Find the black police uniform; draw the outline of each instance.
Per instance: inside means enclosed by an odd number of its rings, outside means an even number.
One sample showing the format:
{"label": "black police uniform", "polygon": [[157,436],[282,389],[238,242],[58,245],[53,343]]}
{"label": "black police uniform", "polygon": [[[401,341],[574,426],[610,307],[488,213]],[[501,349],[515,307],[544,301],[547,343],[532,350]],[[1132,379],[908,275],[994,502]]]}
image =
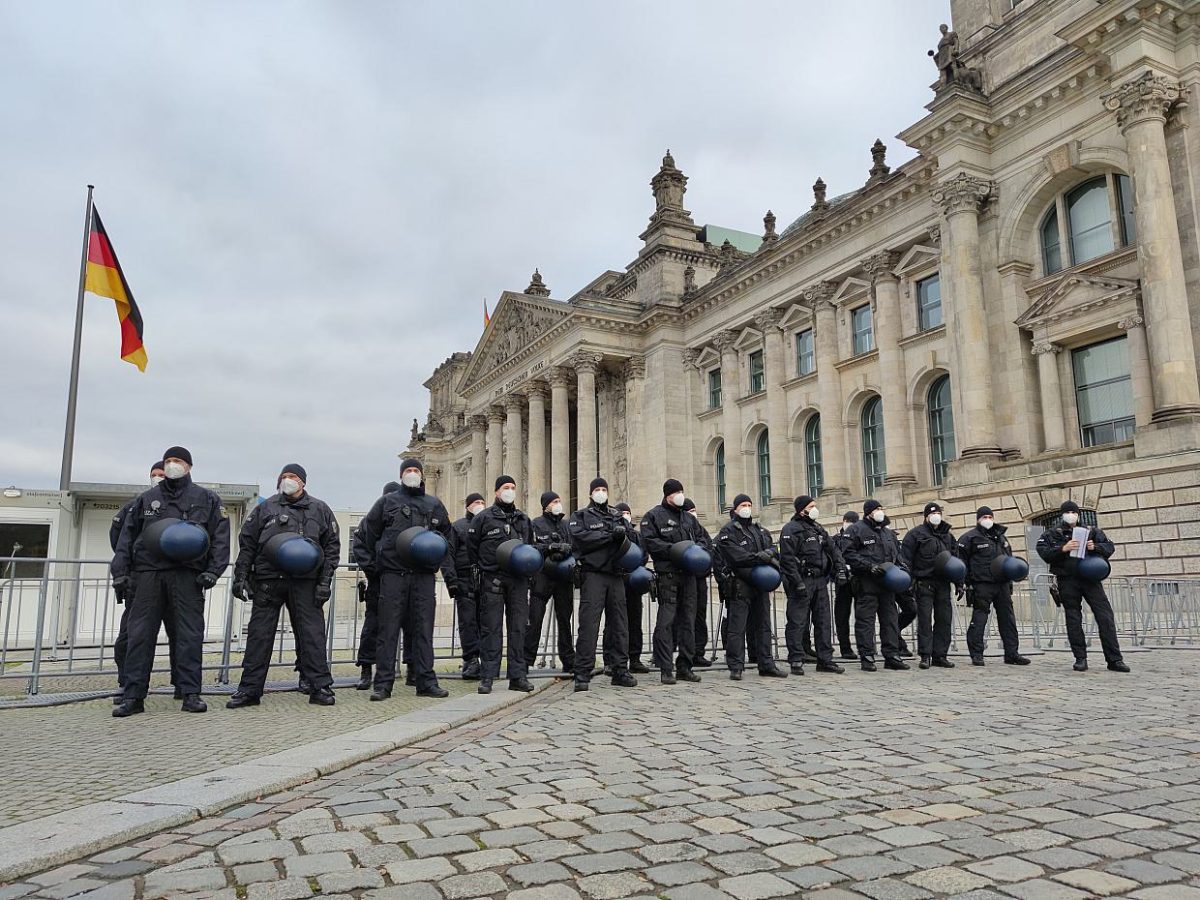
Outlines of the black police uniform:
{"label": "black police uniform", "polygon": [[815,632],[815,647],[818,664],[823,667],[833,666],[828,584],[833,577],[845,580],[844,561],[839,550],[824,527],[812,519],[797,512],[781,531],[779,547],[783,582],[787,600],[785,637],[790,665],[799,666],[804,662],[803,638],[809,636],[810,622]]}
{"label": "black police uniform", "polygon": [[1006,536],[1007,526],[994,524],[990,531],[977,526],[960,535],[956,544],[956,553],[967,566],[966,586],[973,611],[967,634],[967,647],[973,660],[982,659],[984,651],[984,635],[991,607],[995,608],[998,628],[1006,659],[1014,659],[1019,656],[1019,640],[1012,598],[1012,586],[1010,582],[999,580],[992,572],[992,561],[1002,555],[1012,556],[1011,546]]}
{"label": "black police uniform", "polygon": [[[693,631],[693,665],[706,665],[710,664],[705,655],[709,639],[708,616],[709,592],[709,574],[695,576],[696,608]],[[688,537],[708,552],[713,561],[712,573],[715,575],[720,560],[714,550],[712,538],[694,515],[684,513]],[[677,616],[676,623],[676,646],[683,646],[683,637],[679,632],[683,630],[682,621]],[[676,664],[678,669],[680,660],[677,656]]]}
{"label": "black police uniform", "polygon": [[951,596],[951,583],[937,574],[934,560],[943,552],[955,553],[955,540],[949,525],[943,520],[936,528],[926,521],[907,531],[901,545],[901,555],[914,581],[914,591],[917,609],[917,637],[919,657],[945,660],[949,652],[952,631],[953,607]]}
{"label": "black police uniform", "polygon": [[[538,572],[531,582],[529,619],[525,642],[525,657],[527,668],[535,664],[547,607],[552,600],[557,632],[557,650],[563,673],[568,674],[574,672],[575,652],[573,638],[574,588],[572,580],[555,581],[543,572]],[[559,556],[563,558],[570,553],[570,539],[565,515],[547,512],[531,521],[534,545],[547,557]]]}
{"label": "black police uniform", "polygon": [[875,622],[878,617],[880,649],[886,662],[900,662],[900,639],[898,625],[898,612],[894,593],[887,590],[878,574],[879,567],[888,562],[902,566],[899,543],[887,517],[880,523],[874,522],[868,515],[848,529],[844,559],[849,564],[855,583],[855,638],[860,661],[873,664],[876,650]]}
{"label": "black police uniform", "polygon": [[[664,502],[648,511],[641,521],[640,532],[642,545],[652,558],[657,581],[657,610],[653,635],[653,665],[662,672],[691,672],[695,658],[696,576],[681,570],[670,558],[670,548],[680,541],[693,540],[693,530],[688,524],[689,514]],[[674,658],[678,640],[678,659]]]}
{"label": "black police uniform", "polygon": [[[364,603],[364,612],[355,664],[361,668],[373,667],[375,662],[378,628],[379,574],[373,564],[369,565],[358,564],[365,578],[365,584],[360,586],[360,601]],[[363,533],[361,527],[356,527],[353,532],[351,543],[351,559],[358,560],[362,555],[360,549]]]}
{"label": "black police uniform", "polygon": [[[626,651],[628,656],[630,671],[649,671],[641,662],[641,656],[644,649],[644,638],[643,619],[645,610],[644,601],[647,589],[635,590],[631,583],[631,573],[623,573],[625,597],[627,632],[628,638]],[[613,671],[615,657],[614,646],[614,624],[606,617],[604,624],[602,643],[604,665],[608,675]],[[642,546],[642,539],[636,527],[629,521],[627,537],[633,545]]]}
{"label": "black police uniform", "polygon": [[474,661],[480,659],[480,599],[478,574],[470,557],[468,546],[468,533],[475,515],[469,512],[453,523],[450,538],[450,551],[454,558],[456,582],[448,588],[455,605],[464,671]]}
{"label": "black police uniform", "polygon": [[[159,630],[166,617],[174,617],[176,638],[175,659],[177,688],[184,697],[201,693],[204,631],[204,594],[229,565],[230,531],[227,513],[216,493],[193,482],[189,473],[177,479],[166,479],[137,498],[124,521],[110,568],[113,579],[131,578],[135,585],[128,623],[128,644],[125,661],[125,701],[142,700],[147,696]],[[155,553],[142,539],[143,530],[159,519],[175,518],[196,524],[208,533],[209,545],[206,554],[195,562],[178,562]]]}
{"label": "black police uniform", "polygon": [[[326,625],[323,605],[329,598],[333,578],[340,560],[340,533],[334,514],[327,504],[304,491],[294,498],[279,492],[258,505],[246,520],[239,538],[239,552],[234,569],[234,588],[252,602],[239,693],[256,698],[262,696],[277,631],[281,609],[286,606],[294,635],[299,668],[303,677],[316,692],[333,684],[326,649]],[[302,577],[289,576],[278,569],[266,549],[269,541],[280,534],[297,534],[309,539],[321,549],[322,561],[316,570]]]}
{"label": "black police uniform", "polygon": [[[128,622],[135,594],[135,587],[132,579],[116,597],[117,602],[122,604],[122,612],[118,629],[118,634],[113,645],[114,662],[117,668],[119,688],[123,689],[125,685],[125,667],[128,644]],[[172,685],[176,684],[176,644],[174,610],[170,606],[163,609],[163,626],[167,634]],[[138,499],[134,498],[124,504],[113,518],[109,532],[110,549],[115,552],[123,525]]]}
{"label": "black police uniform", "polygon": [[[1086,661],[1087,647],[1083,626],[1082,605],[1086,599],[1095,620],[1106,662],[1110,665],[1122,663],[1123,659],[1118,640],[1114,612],[1101,583],[1084,580],[1073,574],[1069,564],[1071,553],[1061,548],[1071,540],[1073,526],[1061,524],[1044,532],[1039,538],[1036,549],[1040,557],[1049,565],[1051,573],[1056,576],[1060,602],[1063,608],[1069,644],[1077,661]],[[1089,534],[1095,549],[1087,552],[1108,559],[1115,551],[1115,546],[1099,527],[1092,527]]]}
{"label": "black police uniform", "polygon": [[529,577],[505,572],[497,562],[496,553],[501,543],[515,539],[532,545],[533,539],[530,517],[513,504],[506,504],[498,500],[472,519],[469,526],[467,541],[471,562],[479,568],[481,582],[479,633],[482,679],[494,679],[499,677],[503,635],[507,624],[507,676],[510,681],[525,678],[528,672],[525,654],[526,630],[529,618]]}
{"label": "black police uniform", "polygon": [[[396,661],[401,625],[408,622],[408,638],[412,648],[411,665],[418,693],[437,691],[438,681],[434,671],[433,632],[436,603],[434,573],[415,569],[399,557],[395,539],[409,527],[423,527],[437,532],[449,541],[451,523],[445,507],[437,497],[426,492],[423,485],[413,488],[406,486],[380,497],[360,524],[361,541],[355,546],[356,560],[361,567],[374,567],[380,575],[380,591],[374,686],[376,693],[390,693],[396,679]],[[451,585],[456,579],[453,555],[447,553],[440,566],[445,582]]]}
{"label": "black police uniform", "polygon": [[[835,583],[835,596],[833,613],[834,625],[842,658],[857,658],[852,641],[852,632],[850,624],[854,605],[854,579],[848,578],[839,583]],[[831,539],[845,562],[845,551],[849,542],[848,527],[844,526]],[[846,570],[849,574],[849,568],[847,563]]]}
{"label": "black police uniform", "polygon": [[755,521],[741,519],[731,512],[731,519],[718,533],[715,547],[725,566],[731,573],[727,612],[726,661],[731,673],[741,673],[745,668],[747,642],[753,643],[755,648],[754,658],[761,672],[774,670],[774,652],[769,630],[771,617],[769,592],[757,590],[738,574],[765,563],[765,554],[775,554],[775,547],[770,532]]}
{"label": "black police uniform", "polygon": [[589,683],[595,663],[601,615],[611,629],[614,679],[628,677],[629,659],[629,624],[625,593],[624,574],[616,567],[627,539],[631,539],[633,530],[616,508],[607,504],[600,505],[592,501],[585,507],[575,512],[569,520],[568,532],[575,557],[579,563],[581,578],[578,632],[575,655],[575,678],[577,682]]}

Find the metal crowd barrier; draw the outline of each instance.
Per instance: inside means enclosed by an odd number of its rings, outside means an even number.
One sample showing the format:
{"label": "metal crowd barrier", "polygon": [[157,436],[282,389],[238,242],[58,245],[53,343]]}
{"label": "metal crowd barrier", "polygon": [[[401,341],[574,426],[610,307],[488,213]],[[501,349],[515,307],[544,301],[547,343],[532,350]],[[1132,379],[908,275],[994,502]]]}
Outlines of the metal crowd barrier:
{"label": "metal crowd barrier", "polygon": [[[0,556],[0,698],[20,690],[35,696],[49,683],[57,691],[104,691],[115,685],[113,649],[124,607],[116,602],[108,577],[108,560],[56,559],[36,560]],[[1114,609],[1121,643],[1144,648],[1200,648],[1200,579],[1110,578],[1103,584]],[[237,680],[251,606],[232,598],[228,573],[206,596],[204,670],[215,684],[226,685]],[[1038,575],[1014,587],[1014,606],[1023,649],[1067,650],[1065,623],[1050,594],[1054,576]],[[327,651],[331,666],[352,666],[356,659],[364,609],[358,601],[357,584],[361,577],[356,567],[342,565],[335,576],[332,596],[326,606]],[[435,659],[444,662],[462,657],[454,603],[438,576],[434,637]],[[552,603],[547,607],[533,675],[558,673],[557,626]],[[705,598],[709,657],[723,658],[720,624],[724,611],[713,579]],[[777,658],[785,659],[786,597],[781,589],[772,594],[771,629]],[[292,668],[295,659],[293,634],[284,610],[271,663],[274,668]],[[970,618],[969,608],[955,602],[952,653],[965,653],[965,631]],[[648,594],[643,603],[643,661],[649,665],[655,608]],[[168,672],[166,639],[161,633],[155,671]],[[999,647],[994,613],[985,635],[990,647]],[[1093,619],[1085,614],[1085,627],[1089,644],[1097,641]],[[915,652],[915,624],[904,635]],[[833,627],[831,586],[831,636],[837,656],[838,643]],[[40,574],[29,574],[29,567],[40,568]]]}

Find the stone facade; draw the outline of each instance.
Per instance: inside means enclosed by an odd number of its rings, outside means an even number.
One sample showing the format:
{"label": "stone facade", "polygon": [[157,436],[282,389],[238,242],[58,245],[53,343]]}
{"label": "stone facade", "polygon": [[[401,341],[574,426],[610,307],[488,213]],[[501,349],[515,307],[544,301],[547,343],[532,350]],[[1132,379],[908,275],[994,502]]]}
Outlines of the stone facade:
{"label": "stone facade", "polygon": [[[827,522],[871,494],[884,501],[901,527],[911,524],[930,497],[946,502],[954,527],[973,525],[976,505],[994,506],[1022,551],[1026,533],[1069,495],[1094,512],[1121,547],[1113,564],[1117,575],[1200,574],[1200,264],[1197,118],[1200,108],[1188,103],[1200,78],[1200,13],[1181,0],[952,0],[953,22],[932,52],[938,73],[927,115],[899,136],[918,155],[893,169],[876,141],[862,187],[830,199],[818,178],[811,210],[780,232],[768,210],[761,238],[697,224],[683,204],[688,180],[669,151],[651,182],[655,205],[638,256],[621,271],[606,271],[566,300],[555,299],[537,271],[524,292],[505,292],[475,351],[452,355],[426,383],[432,397],[428,419],[405,452],[424,456],[431,485],[455,508],[469,490],[489,491],[501,468],[517,477],[527,507],[550,485],[576,504],[597,471],[638,511],[657,503],[663,478],[679,477],[712,529],[723,521],[719,496],[770,494],[762,510],[767,525],[783,522],[797,493],[820,493]],[[1099,346],[1111,359],[1101,376],[1085,373]]]}

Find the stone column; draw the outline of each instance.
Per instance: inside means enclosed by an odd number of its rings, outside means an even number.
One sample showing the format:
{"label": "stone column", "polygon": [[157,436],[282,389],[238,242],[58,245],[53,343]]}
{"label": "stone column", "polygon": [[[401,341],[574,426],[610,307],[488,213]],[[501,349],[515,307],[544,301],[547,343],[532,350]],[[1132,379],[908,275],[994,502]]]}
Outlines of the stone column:
{"label": "stone column", "polygon": [[874,286],[875,296],[875,340],[878,352],[885,435],[885,484],[916,484],[912,450],[912,432],[907,400],[907,382],[903,352],[899,344],[902,328],[898,277],[892,272],[899,260],[899,254],[886,251],[864,260],[863,266]]}
{"label": "stone column", "polygon": [[770,309],[755,317],[755,323],[764,335],[764,358],[767,396],[768,442],[770,457],[772,499],[788,504],[794,497],[793,469],[787,405],[783,382],[787,380],[787,370],[788,364],[783,333],[779,324],[783,317],[783,311],[779,309]]}
{"label": "stone column", "polygon": [[[639,355],[628,358],[624,364],[624,380],[626,423],[626,440],[624,465],[626,473],[626,499],[634,509],[634,514],[640,516],[651,504],[655,493],[650,482],[651,469],[648,460],[639,456],[647,446],[644,411],[645,406],[646,362],[645,357]],[[672,461],[667,460],[667,469],[671,468]]]}
{"label": "stone column", "polygon": [[469,425],[471,429],[471,458],[468,482],[464,494],[482,490],[484,481],[486,477],[486,436],[488,424],[487,418],[483,415],[472,415],[469,420]]}
{"label": "stone column", "polygon": [[993,184],[964,172],[932,188],[932,199],[946,219],[946,228],[942,230],[943,246],[942,266],[943,292],[947,305],[953,307],[954,330],[949,345],[953,364],[954,390],[959,395],[963,413],[961,458],[999,456],[992,387],[992,360],[989,353],[988,329],[981,273],[978,217],[981,203],[993,194]]}
{"label": "stone column", "polygon": [[583,351],[572,356],[570,363],[577,376],[577,481],[581,506],[588,495],[588,485],[598,472],[598,440],[596,414],[596,375],[602,358],[599,354]]}
{"label": "stone column", "polygon": [[1058,355],[1062,349],[1059,345],[1047,342],[1032,346],[1032,353],[1037,360],[1043,422],[1043,445],[1045,453],[1066,449],[1065,421],[1058,364]]}
{"label": "stone column", "polygon": [[546,473],[546,433],[545,416],[548,391],[546,383],[542,381],[533,381],[527,387],[525,392],[528,399],[528,463],[526,471],[526,509],[533,515],[540,515],[539,501],[541,493],[549,488]]}
{"label": "stone column", "polygon": [[[517,486],[517,506],[523,506],[525,483],[523,476],[522,458],[524,454],[524,443],[522,439],[522,416],[526,399],[520,394],[511,394],[505,397],[504,404],[506,415],[504,434],[504,473],[515,479]],[[494,481],[488,487],[494,490]]]}
{"label": "stone column", "polygon": [[[752,493],[746,483],[742,452],[740,412],[737,401],[740,396],[738,353],[734,346],[738,333],[729,329],[718,333],[712,340],[721,357],[722,401],[721,426],[724,449],[727,502],[731,502],[733,496],[741,492]],[[725,511],[718,511],[718,516]]]}
{"label": "stone column", "polygon": [[1135,214],[1142,297],[1155,406],[1152,419],[1155,423],[1200,414],[1200,392],[1190,316],[1164,128],[1168,113],[1184,94],[1177,81],[1148,72],[1120,86],[1104,98],[1105,107],[1115,112],[1126,141],[1135,196]]}
{"label": "stone column", "polygon": [[838,286],[831,282],[824,282],[805,292],[805,298],[812,307],[814,318],[814,347],[817,369],[818,402],[820,411],[822,463],[824,483],[822,495],[849,495],[850,485],[842,407],[843,403],[840,376],[837,365],[839,355],[835,306],[830,302]]}
{"label": "stone column", "polygon": [[484,482],[480,489],[485,498],[490,497],[494,487],[494,481],[502,473],[503,465],[503,447],[505,414],[503,409],[498,406],[491,406],[487,414],[488,425],[487,444],[487,467]]}
{"label": "stone column", "polygon": [[1126,334],[1130,361],[1131,383],[1135,407],[1135,419],[1136,427],[1141,428],[1151,423],[1155,409],[1153,387],[1153,378],[1148,355],[1148,344],[1144,318],[1137,313],[1121,320],[1118,325]]}
{"label": "stone column", "polygon": [[570,432],[569,387],[573,379],[571,370],[558,366],[550,372],[551,398],[551,480],[549,488],[559,493],[563,499],[565,508],[570,509],[574,501],[570,494],[571,485],[570,468]]}

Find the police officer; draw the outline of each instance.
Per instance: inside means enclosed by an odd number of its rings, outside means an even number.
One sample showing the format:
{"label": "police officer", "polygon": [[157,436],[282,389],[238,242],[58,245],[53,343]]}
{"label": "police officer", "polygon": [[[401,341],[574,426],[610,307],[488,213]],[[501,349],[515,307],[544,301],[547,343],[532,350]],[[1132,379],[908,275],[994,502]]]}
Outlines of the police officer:
{"label": "police officer", "polygon": [[[1079,522],[1080,509],[1075,502],[1069,500],[1061,503],[1059,523],[1042,534],[1037,544],[1037,552],[1057,578],[1058,599],[1063,607],[1069,642],[1075,658],[1074,671],[1088,670],[1087,648],[1082,621],[1082,603],[1086,599],[1095,620],[1109,671],[1128,673],[1131,668],[1123,661],[1117,634],[1113,609],[1100,582],[1079,578],[1072,556],[1079,546],[1072,533]],[[1115,546],[1099,527],[1092,527],[1086,544],[1086,552],[1108,559],[1115,551]]]}
{"label": "police officer", "polygon": [[967,643],[972,665],[984,666],[984,636],[990,608],[994,607],[1004,652],[1004,662],[1013,665],[1028,665],[1030,661],[1019,653],[1019,639],[1012,600],[1012,584],[992,571],[992,561],[1001,555],[1012,556],[1012,548],[1006,536],[1007,526],[996,524],[993,511],[988,506],[980,506],[976,512],[977,526],[961,535],[956,544],[956,553],[967,565],[966,592],[969,604],[973,609],[971,621],[967,631]]}
{"label": "police officer", "polygon": [[[448,541],[451,530],[449,515],[441,500],[425,491],[422,465],[419,459],[407,458],[401,462],[401,489],[380,497],[360,524],[362,540],[355,549],[359,566],[373,565],[381,575],[375,676],[370,700],[383,701],[390,698],[396,677],[396,661],[401,625],[407,621],[411,646],[411,666],[417,696],[443,698],[449,693],[439,686],[433,666],[433,630],[436,605],[434,573],[419,570],[400,557],[396,544],[397,537],[408,528],[421,527],[437,532]],[[453,555],[447,552],[439,567],[447,584],[456,582]]]}
{"label": "police officer", "polygon": [[516,485],[513,476],[501,475],[495,480],[495,503],[474,517],[469,525],[467,541],[470,560],[479,569],[481,586],[480,601],[479,639],[481,656],[480,694],[490,694],[494,678],[499,677],[502,641],[507,624],[507,673],[510,691],[530,692],[533,688],[527,677],[528,670],[525,655],[525,638],[529,615],[529,576],[506,572],[497,558],[497,551],[502,544],[515,539],[527,544],[534,544],[530,517],[515,505]]}
{"label": "police officer", "polygon": [[[532,667],[536,660],[546,610],[552,601],[557,628],[557,648],[563,675],[573,675],[575,653],[573,641],[574,588],[572,579],[557,581],[543,571],[534,576],[531,586],[529,622],[526,630],[525,655],[527,667]],[[531,525],[534,543],[547,559],[553,562],[560,562],[570,555],[571,547],[563,505],[560,495],[553,491],[546,491],[540,496],[542,515],[533,519]]]}
{"label": "police officer", "polygon": [[[239,552],[234,571],[232,594],[241,601],[252,601],[241,682],[225,706],[231,709],[260,705],[282,606],[286,606],[295,637],[298,660],[304,680],[310,685],[309,702],[314,705],[331,706],[336,702],[326,652],[326,627],[323,606],[331,596],[333,578],[340,560],[339,527],[330,506],[306,492],[307,472],[299,463],[285,464],[277,480],[278,493],[258,505],[247,518],[239,538]],[[296,535],[319,547],[320,557],[314,569],[298,576],[283,572],[274,553],[279,535]]]}
{"label": "police officer", "polygon": [[[834,622],[842,659],[855,660],[859,659],[853,648],[850,622],[854,604],[853,579],[849,577],[835,583]],[[849,530],[859,519],[858,513],[852,509],[843,514],[841,527],[832,540],[845,561],[845,552],[849,539]],[[846,563],[844,569],[848,577],[851,571]]]}
{"label": "police officer", "polygon": [[[631,574],[626,572],[623,576],[626,609],[628,666],[631,673],[646,674],[650,671],[641,660],[644,647],[643,621],[645,589],[637,589],[631,582]],[[603,674],[610,676],[614,673],[615,649],[615,624],[606,616],[602,640],[604,664]],[[631,507],[626,502],[618,502],[615,507],[628,527],[627,537],[631,543],[640,547],[643,543],[638,530],[634,525]]]}
{"label": "police officer", "polygon": [[478,493],[470,493],[465,500],[466,514],[453,523],[449,549],[454,556],[456,583],[448,587],[448,591],[455,602],[462,657],[462,679],[467,680],[478,680],[481,676],[479,636],[479,579],[478,572],[470,557],[467,538],[472,520],[486,509],[484,497]]}
{"label": "police officer", "polygon": [[[678,681],[698,682],[702,679],[693,670],[695,655],[696,579],[694,574],[683,571],[671,558],[671,547],[682,541],[694,541],[693,531],[684,508],[686,497],[681,481],[669,477],[663,484],[663,501],[647,512],[641,521],[640,530],[642,545],[652,558],[657,580],[657,609],[652,641],[654,666],[659,669],[661,683],[669,685]],[[674,654],[678,645],[678,660]]]}
{"label": "police officer", "polygon": [[863,518],[848,530],[845,557],[855,580],[855,633],[861,668],[869,672],[876,672],[875,653],[875,619],[879,621],[880,644],[886,669],[905,670],[910,667],[900,657],[898,614],[894,593],[888,590],[882,580],[886,563],[903,566],[899,543],[881,503],[872,497],[863,504]]}
{"label": "police officer", "polygon": [[841,582],[849,579],[840,551],[817,519],[820,513],[812,496],[802,495],[794,500],[795,515],[783,527],[780,537],[780,557],[784,588],[787,598],[785,638],[787,645],[791,675],[803,675],[805,657],[802,638],[808,635],[811,623],[815,631],[816,670],[840,675],[845,670],[833,661],[828,585],[831,579]]}
{"label": "police officer", "polygon": [[589,485],[589,504],[571,516],[568,528],[573,552],[580,565],[581,583],[578,634],[575,657],[575,691],[588,691],[594,666],[601,615],[612,622],[614,647],[613,686],[636,687],[636,679],[628,672],[628,612],[626,607],[623,574],[617,566],[633,528],[615,508],[608,504],[608,482],[597,476]]}
{"label": "police officer", "polygon": [[951,584],[938,569],[937,561],[940,554],[947,553],[954,555],[955,541],[949,525],[943,519],[941,505],[931,501],[923,507],[923,522],[907,532],[901,544],[901,555],[914,580],[914,589],[917,612],[919,667],[926,670],[932,667],[953,668],[954,664],[948,659],[951,636],[953,612],[951,597]]}
{"label": "police officer", "polygon": [[[741,680],[745,666],[745,648],[748,640],[757,644],[756,658],[760,677],[787,677],[787,672],[775,664],[773,642],[769,636],[770,596],[768,592],[759,590],[742,577],[733,577],[729,601],[726,652],[727,663],[731,680]],[[767,565],[779,568],[779,558],[769,531],[753,520],[753,503],[749,495],[739,494],[734,499],[730,520],[719,532],[715,545],[726,567],[736,576],[747,574],[756,566]],[[751,609],[756,610],[755,625],[751,620]]]}
{"label": "police officer", "polygon": [[[359,600],[365,605],[356,659],[356,664],[360,669],[360,677],[355,690],[368,690],[372,688],[378,630],[379,574],[373,562],[368,565],[359,565],[366,580],[358,582]],[[362,533],[361,528],[355,528],[352,537],[350,558],[354,561],[365,557],[360,552]],[[399,482],[390,481],[383,486],[382,495],[400,490]],[[406,631],[404,645],[407,651],[409,642]]]}
{"label": "police officer", "polygon": [[[118,604],[124,604],[118,630],[118,634],[113,646],[114,662],[117,668],[119,691],[113,699],[113,706],[120,705],[123,700],[123,691],[125,683],[124,670],[128,644],[128,620],[133,598],[133,584],[129,581],[122,592],[117,590],[115,599]],[[113,518],[109,533],[110,547],[115,553],[123,524],[138,498],[134,498],[124,504]],[[166,609],[164,613],[164,620],[163,624],[168,636],[171,673],[171,684],[176,684],[175,669],[175,656],[176,648],[175,625],[172,610]],[[154,487],[164,480],[163,461],[159,460],[152,464],[150,471],[150,487]],[[177,687],[175,699],[183,699]]]}
{"label": "police officer", "polygon": [[[112,710],[115,718],[143,713],[160,627],[166,615],[174,617],[176,637],[176,686],[183,698],[182,711],[202,713],[208,708],[201,698],[205,592],[212,588],[228,565],[230,534],[228,516],[217,494],[194,483],[191,478],[192,456],[187,449],[175,445],[163,454],[165,479],[139,496],[125,518],[110,567],[114,589],[126,593],[132,579],[133,601],[129,612],[124,699]],[[185,561],[172,557],[156,539],[158,527],[143,541],[145,529],[168,518],[195,524],[205,532],[207,545],[200,556]]]}
{"label": "police officer", "polygon": [[[694,653],[693,666],[697,668],[706,668],[712,666],[712,660],[705,655],[709,639],[708,618],[709,592],[709,573],[695,576],[697,601],[694,628]],[[712,538],[701,524],[696,513],[696,507],[692,498],[686,497],[683,508],[687,514],[685,518],[690,538],[705,549],[713,560],[714,568],[718,562],[718,558],[714,551]],[[677,645],[682,644],[682,637],[677,634],[676,641]],[[677,631],[681,630],[682,626],[677,618]]]}

